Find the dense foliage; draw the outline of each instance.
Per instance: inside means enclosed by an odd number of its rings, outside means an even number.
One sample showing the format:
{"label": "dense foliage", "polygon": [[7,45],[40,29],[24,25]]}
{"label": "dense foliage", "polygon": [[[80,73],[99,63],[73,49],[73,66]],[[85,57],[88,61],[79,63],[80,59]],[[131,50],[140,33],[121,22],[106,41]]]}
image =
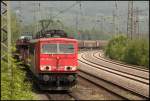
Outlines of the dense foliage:
{"label": "dense foliage", "polygon": [[149,44],[148,40],[138,39],[129,40],[126,36],[120,35],[121,36],[117,36],[110,40],[106,48],[105,47],[105,52],[106,56],[107,56],[112,59],[120,60],[130,64],[139,65],[144,66],[149,68]]}
{"label": "dense foliage", "polygon": [[25,81],[26,77],[26,72],[21,69],[22,67],[18,64],[21,64],[14,59],[10,57],[12,56],[9,56],[9,60],[11,61],[11,65],[9,69],[8,66],[8,65],[7,61],[1,60],[1,100],[30,100],[35,99],[33,92],[30,90],[32,90],[30,82]]}

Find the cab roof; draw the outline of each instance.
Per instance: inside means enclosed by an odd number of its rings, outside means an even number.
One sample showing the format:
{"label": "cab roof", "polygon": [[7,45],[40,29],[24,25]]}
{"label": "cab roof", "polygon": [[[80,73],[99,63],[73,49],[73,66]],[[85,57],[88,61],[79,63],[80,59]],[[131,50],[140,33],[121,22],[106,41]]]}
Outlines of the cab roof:
{"label": "cab roof", "polygon": [[41,39],[36,39],[30,40],[31,43],[38,42],[42,42],[51,41],[55,41],[53,42],[58,41],[64,41],[77,42],[77,40],[76,39],[64,38],[39,38]]}

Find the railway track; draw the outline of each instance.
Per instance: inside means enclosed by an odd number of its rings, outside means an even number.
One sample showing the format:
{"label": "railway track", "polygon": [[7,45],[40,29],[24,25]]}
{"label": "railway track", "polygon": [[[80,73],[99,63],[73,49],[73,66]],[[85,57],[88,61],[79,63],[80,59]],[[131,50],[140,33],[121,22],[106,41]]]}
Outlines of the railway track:
{"label": "railway track", "polygon": [[[119,66],[123,68],[127,68],[126,69],[131,71],[129,72],[127,72],[122,70],[121,72],[123,72],[127,74],[132,75],[137,77],[142,78],[146,80],[149,80],[149,70],[145,68],[144,70],[144,67],[138,66],[137,67],[135,66],[128,65],[120,62],[116,62],[113,60],[106,58],[103,56],[101,55],[104,53],[102,53],[98,51],[99,52],[93,52],[92,56],[95,58],[96,58],[107,63],[113,64]],[[134,71],[131,70],[138,71],[140,71],[136,74],[132,72]],[[147,75],[141,75],[142,72],[146,74]],[[148,83],[149,85],[149,82]]]}
{"label": "railway track", "polygon": [[94,52],[93,56],[96,58],[106,62],[112,63],[118,65],[123,66],[127,68],[131,68],[145,72],[149,72],[149,69],[147,69],[141,66],[133,65],[129,65],[128,63],[128,65],[122,62],[114,60],[108,58],[103,56],[104,55],[103,51],[99,50],[101,51],[98,51]]}
{"label": "railway track", "polygon": [[144,97],[143,99],[143,96],[139,97],[139,95],[132,93],[134,92],[128,91],[125,89],[121,87],[106,80],[100,78],[96,76],[91,74],[92,73],[84,72],[83,70],[79,70],[79,75],[80,77],[85,79],[90,82],[98,86],[98,87],[102,87],[103,88],[107,91],[113,93],[115,95],[116,95],[121,98],[125,100],[135,100],[136,97],[137,99],[142,100],[146,98]]}
{"label": "railway track", "polygon": [[50,92],[45,94],[49,101],[50,100],[81,100],[76,94],[72,92],[60,91],[57,92],[55,91],[51,92],[50,94]]}
{"label": "railway track", "polygon": [[[119,71],[118,74],[114,73],[112,73],[109,69],[109,71],[105,69],[106,70],[102,69],[102,66],[96,65],[95,64],[90,62],[91,61],[84,60],[86,59],[82,57],[83,53],[81,53],[79,59],[80,64],[82,64],[82,66],[78,69],[81,70],[87,73],[92,74],[95,76],[96,76],[100,79],[104,79],[102,80],[108,83],[106,84],[103,83],[101,86],[106,86],[103,88],[106,88],[115,93],[118,93],[120,96],[124,96],[128,99],[148,99],[149,97],[148,90],[150,85],[146,84],[146,79],[145,82],[143,82],[130,78],[126,78],[125,76],[119,75]],[[120,89],[122,89],[121,92],[125,92],[121,94],[120,91],[114,89],[118,89],[116,88],[117,86]],[[115,80],[110,76],[114,76],[115,79],[115,76],[117,80]],[[111,85],[115,85],[115,87],[114,87],[110,86]],[[88,67],[88,69],[86,68],[85,70],[85,67]],[[136,87],[133,87],[134,86]],[[125,96],[126,95],[128,96]]]}
{"label": "railway track", "polygon": [[[106,71],[113,72],[111,73],[117,74],[123,76],[127,78],[134,79],[132,80],[138,81],[142,83],[149,84],[149,79],[148,72],[145,73],[148,74],[143,76],[139,75],[144,72],[142,70],[142,72],[138,70],[139,71],[135,74],[132,72],[135,70],[131,69],[129,72],[129,70],[127,71],[126,66],[124,70],[123,68],[125,67],[117,67],[117,65],[114,66],[114,68],[112,68],[113,66],[113,64],[108,64],[108,62],[106,63],[99,61],[93,58],[94,57],[92,53],[92,56],[88,56],[91,55],[90,53],[88,54],[80,56],[85,60],[96,65],[97,65],[96,68],[105,70]],[[100,66],[102,67],[97,67]]]}

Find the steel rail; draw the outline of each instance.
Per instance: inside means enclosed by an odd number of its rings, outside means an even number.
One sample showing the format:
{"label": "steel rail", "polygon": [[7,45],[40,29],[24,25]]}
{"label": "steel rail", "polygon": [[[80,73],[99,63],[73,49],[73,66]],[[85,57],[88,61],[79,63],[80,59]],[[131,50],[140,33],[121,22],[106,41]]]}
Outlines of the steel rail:
{"label": "steel rail", "polygon": [[[136,68],[141,66],[137,66],[135,67],[131,65],[127,65],[121,62],[109,59],[110,58],[102,57],[101,54],[99,54],[99,57],[95,57],[102,60],[108,62],[122,66],[124,66],[128,68],[132,68],[138,70],[146,72],[150,72],[149,71],[148,69],[138,68]],[[95,54],[96,54],[96,53],[95,52]]]}
{"label": "steel rail", "polygon": [[[132,74],[124,71],[116,70],[118,69],[113,69],[108,66],[106,67],[109,68],[113,70],[121,72],[127,74],[137,77],[144,79],[149,80],[149,78],[146,78],[138,75]],[[103,61],[103,60],[104,59],[99,59],[95,54],[96,54],[98,53],[93,53],[92,56],[98,59]],[[109,63],[110,63],[112,62],[106,61],[104,60],[104,62]],[[112,63],[112,64],[118,65],[119,64]],[[135,68],[130,68],[133,69]],[[125,65],[124,67],[126,67]],[[137,70],[136,68],[135,70]],[[119,66],[120,66],[121,65],[119,65]],[[139,69],[139,71],[140,71],[140,70]],[[144,72],[145,72],[145,71],[144,70]]]}
{"label": "steel rail", "polygon": [[[130,94],[138,96],[145,99],[149,99],[149,97],[141,94],[139,92],[133,91],[130,89],[123,86],[121,86],[117,84],[110,81],[106,80],[103,78],[101,78],[97,76],[90,73],[88,73],[80,69],[78,70],[81,71],[91,76],[89,77],[93,77],[92,76],[100,80],[100,79],[106,82],[107,82],[107,84],[115,85],[116,86],[130,93]],[[103,87],[108,89],[109,87],[110,86],[106,86],[105,84],[100,86],[104,86]],[[122,92],[117,92],[113,91],[113,92],[118,94]],[[83,64],[90,65],[86,63],[81,61]],[[112,88],[114,90],[115,90],[113,86]],[[95,81],[97,80],[93,80],[93,82]],[[124,95],[123,93],[122,97]],[[86,78],[85,76],[84,78]],[[80,60],[79,59],[79,61],[80,61]],[[79,75],[80,75],[80,74],[79,73]],[[87,79],[88,79],[88,78],[87,77]],[[128,97],[128,99],[129,99],[129,98]]]}
{"label": "steel rail", "polygon": [[[136,91],[134,91],[129,88],[122,86],[122,87],[131,91],[132,92],[134,92],[144,97],[145,96],[145,98],[150,98],[146,95],[142,95],[142,94]],[[85,64],[93,67],[94,66],[95,67],[95,66],[88,63],[79,59],[79,61]],[[96,67],[97,68],[99,69],[101,68]],[[114,84],[118,85],[115,83],[114,83]]]}
{"label": "steel rail", "polygon": [[[112,73],[123,77],[128,78],[132,80],[134,80],[145,84],[149,85],[149,83],[136,79],[128,76],[126,76],[122,74],[116,73],[112,71],[109,71],[112,70],[119,72],[122,72],[117,70],[116,70],[103,65],[101,65],[89,60],[86,58],[82,56],[84,55],[80,56],[85,60],[88,61],[86,62],[85,61],[79,60],[81,61],[88,64],[89,65],[94,67],[98,69],[99,69]],[[102,69],[104,68],[108,68],[110,69],[110,70]],[[104,67],[102,68],[99,68],[99,66]],[[131,75],[133,76],[135,75],[129,74],[127,75]],[[87,63],[87,62],[91,62],[89,63]],[[93,65],[98,65],[96,66]],[[92,63],[91,65],[90,63]],[[126,74],[127,74],[127,73],[126,72]],[[143,78],[142,77],[142,79],[143,79]]]}
{"label": "steel rail", "polygon": [[[126,100],[134,100],[136,99],[132,99],[135,97],[139,99],[140,100],[147,99],[149,98],[144,96],[129,90],[123,87],[113,83],[104,79],[100,78],[96,76],[86,72],[80,69],[79,68],[79,73],[78,73],[80,77],[81,77],[94,84],[98,86],[102,87],[106,90],[122,98]],[[130,96],[128,95],[129,93],[130,95]]]}

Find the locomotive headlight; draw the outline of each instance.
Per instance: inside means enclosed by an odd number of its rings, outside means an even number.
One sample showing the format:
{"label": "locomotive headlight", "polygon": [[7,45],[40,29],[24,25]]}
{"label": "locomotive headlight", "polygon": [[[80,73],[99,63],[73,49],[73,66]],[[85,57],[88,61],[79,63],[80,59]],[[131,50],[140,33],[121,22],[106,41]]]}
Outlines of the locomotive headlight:
{"label": "locomotive headlight", "polygon": [[72,70],[76,70],[76,66],[72,66]]}
{"label": "locomotive headlight", "polygon": [[40,70],[42,70],[43,71],[45,67],[46,66],[40,66]]}
{"label": "locomotive headlight", "polygon": [[65,66],[65,70],[69,71],[70,70],[74,70],[72,71],[76,70],[76,66]]}
{"label": "locomotive headlight", "polygon": [[40,70],[43,71],[50,71],[51,70],[51,66],[40,66]]}

